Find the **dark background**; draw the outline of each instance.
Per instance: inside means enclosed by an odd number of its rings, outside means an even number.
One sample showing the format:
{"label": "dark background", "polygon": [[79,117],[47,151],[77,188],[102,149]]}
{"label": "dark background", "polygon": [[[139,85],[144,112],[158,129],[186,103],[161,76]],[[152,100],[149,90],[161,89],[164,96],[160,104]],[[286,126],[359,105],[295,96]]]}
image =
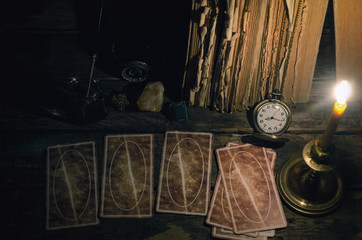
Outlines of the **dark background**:
{"label": "dark background", "polygon": [[165,87],[165,94],[176,101],[180,99],[182,79],[186,54],[189,22],[191,11],[191,1],[180,1],[172,4],[168,1],[126,0],[104,0],[103,11],[100,32],[97,38],[97,29],[102,0],[15,0],[3,2],[0,11],[0,47],[1,91],[1,99],[12,103],[20,101],[38,98],[40,102],[45,101],[44,91],[51,87],[54,79],[68,78],[74,76],[88,76],[91,53],[98,53],[96,77],[111,77],[120,78],[119,70],[126,61],[145,61],[151,68],[151,74],[150,81],[161,81]]}

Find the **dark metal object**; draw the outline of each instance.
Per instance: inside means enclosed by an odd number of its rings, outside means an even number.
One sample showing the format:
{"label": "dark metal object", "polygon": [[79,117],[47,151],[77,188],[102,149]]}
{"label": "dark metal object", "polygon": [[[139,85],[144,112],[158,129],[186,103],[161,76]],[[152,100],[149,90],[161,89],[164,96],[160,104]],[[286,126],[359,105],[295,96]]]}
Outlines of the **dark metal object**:
{"label": "dark metal object", "polygon": [[[49,113],[54,116],[78,124],[86,124],[95,122],[104,118],[107,114],[104,97],[98,83],[94,78],[94,72],[97,55],[95,52],[92,56],[88,77],[89,78],[81,77],[73,77],[67,81],[63,81],[57,85],[51,95],[49,96],[50,98],[43,108]],[[102,17],[103,7],[103,0],[102,1],[99,16],[97,34],[97,40],[99,35]]]}
{"label": "dark metal object", "polygon": [[124,79],[130,82],[137,83],[142,82],[149,79],[150,75],[150,68],[145,62],[137,61],[132,61],[125,64],[124,65],[121,74],[123,79]]}
{"label": "dark metal object", "polygon": [[[89,79],[72,77],[66,81],[62,81],[54,88],[49,90],[49,94],[47,102],[43,104],[43,109],[54,117],[77,124],[88,124],[103,119],[106,115],[105,103],[101,89],[99,88],[98,81],[92,78],[92,84],[89,86]],[[87,93],[88,97],[84,95]]]}
{"label": "dark metal object", "polygon": [[[72,111],[69,117],[74,121],[81,124],[94,122],[99,120],[103,118],[107,115],[104,98],[102,93],[100,89],[96,88],[92,89],[92,85],[95,83],[94,78],[94,72],[97,55],[95,52],[92,56],[91,64],[89,73],[88,82],[86,90],[86,94],[84,98],[79,99],[79,101],[75,101],[73,106],[71,107]],[[103,9],[104,1],[102,0],[99,16],[97,30],[97,34],[96,39],[98,42],[100,30],[102,18]],[[96,43],[96,48],[98,47],[98,43]]]}

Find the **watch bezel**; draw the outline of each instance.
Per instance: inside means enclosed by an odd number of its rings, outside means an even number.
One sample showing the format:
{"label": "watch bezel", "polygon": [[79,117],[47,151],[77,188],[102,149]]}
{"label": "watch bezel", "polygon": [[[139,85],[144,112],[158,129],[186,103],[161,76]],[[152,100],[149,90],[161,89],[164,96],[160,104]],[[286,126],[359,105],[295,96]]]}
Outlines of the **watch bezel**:
{"label": "watch bezel", "polygon": [[[283,101],[276,99],[265,99],[256,106],[253,112],[253,121],[254,129],[258,132],[267,135],[274,136],[278,136],[284,133],[289,127],[291,123],[291,118],[292,118],[290,109]],[[260,128],[257,122],[257,116],[262,107],[268,103],[270,103],[271,102],[279,105],[285,110],[286,114],[286,118],[287,122],[283,128],[279,131],[275,133],[269,133]]]}

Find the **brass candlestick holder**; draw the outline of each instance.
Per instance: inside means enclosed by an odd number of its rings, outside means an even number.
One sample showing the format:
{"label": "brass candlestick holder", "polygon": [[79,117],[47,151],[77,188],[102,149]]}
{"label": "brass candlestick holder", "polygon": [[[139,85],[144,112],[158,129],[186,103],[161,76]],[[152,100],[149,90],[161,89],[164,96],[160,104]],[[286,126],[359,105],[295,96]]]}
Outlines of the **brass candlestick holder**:
{"label": "brass candlestick holder", "polygon": [[341,203],[344,197],[344,187],[341,175],[335,169],[339,156],[333,144],[326,151],[321,147],[319,139],[315,139],[306,144],[303,150],[303,157],[287,161],[284,165],[279,168],[276,178],[278,190],[284,202],[299,213],[310,216],[315,216],[328,214],[337,208]]}

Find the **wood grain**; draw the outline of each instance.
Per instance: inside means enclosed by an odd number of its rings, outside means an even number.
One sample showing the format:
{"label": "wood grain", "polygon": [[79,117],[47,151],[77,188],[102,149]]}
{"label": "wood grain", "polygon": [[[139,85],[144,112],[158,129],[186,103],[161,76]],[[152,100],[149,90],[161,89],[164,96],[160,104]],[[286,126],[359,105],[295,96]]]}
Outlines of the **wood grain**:
{"label": "wood grain", "polygon": [[317,58],[322,31],[328,4],[328,0],[319,1],[307,0],[308,1],[303,1],[299,18],[295,24],[297,24],[294,40],[292,43],[291,53],[289,61],[289,65],[286,77],[284,96],[286,102],[307,102],[309,99],[311,89],[315,66]]}
{"label": "wood grain", "polygon": [[337,80],[349,80],[354,86],[354,93],[352,98],[358,100],[362,100],[361,94],[359,94],[362,90],[362,71],[361,67],[362,57],[362,49],[361,45],[362,37],[362,2],[357,0],[346,1],[338,0],[334,0],[333,3],[334,8],[335,24],[336,57],[336,70]]}
{"label": "wood grain", "polygon": [[[59,120],[55,120],[47,115],[39,115],[33,110],[28,108],[25,112],[23,108],[4,105],[0,105],[0,124],[2,127],[2,131],[23,130],[29,130],[36,129],[40,131],[54,131],[52,132],[72,130],[78,132],[94,131],[113,134],[114,132],[131,133],[163,133],[168,130],[208,131],[221,133],[226,131],[233,133],[252,133],[253,129],[250,125],[247,117],[248,113],[244,111],[236,112],[232,114],[223,114],[198,107],[188,107],[187,110],[189,117],[187,121],[181,122],[171,122],[167,115],[160,113],[151,113],[132,111],[128,111],[124,112],[115,110],[110,107],[107,108],[108,116],[104,119],[100,121],[89,125],[79,126]],[[305,132],[316,133],[323,133],[332,112],[334,103],[332,99],[324,99],[323,101],[298,104],[289,104],[292,112],[292,122],[288,131],[291,133],[301,133]],[[362,106],[361,102],[350,102],[337,129],[337,134],[356,133],[362,133]]]}
{"label": "wood grain", "polygon": [[[152,219],[101,219],[99,227],[94,227],[63,232],[44,231],[45,191],[46,168],[44,164],[44,150],[50,145],[64,144],[75,141],[87,141],[92,140],[102,144],[105,132],[84,130],[76,132],[72,129],[50,131],[51,122],[47,122],[48,130],[34,130],[28,129],[5,131],[1,126],[0,143],[0,150],[1,156],[0,167],[2,183],[0,189],[8,194],[3,196],[2,202],[8,206],[3,212],[6,219],[5,230],[20,238],[33,236],[56,239],[64,239],[64,234],[72,240],[82,237],[95,238],[104,236],[104,231],[108,232],[110,238],[129,238],[134,235],[140,238],[149,238],[155,235],[178,233],[182,225],[182,233],[195,239],[210,239],[210,228],[204,224],[205,216],[188,216],[177,214],[155,214]],[[360,216],[362,212],[361,206],[362,202],[362,170],[360,162],[362,155],[360,144],[362,140],[361,134],[348,133],[335,136],[334,141],[342,155],[338,166],[344,173],[344,179],[347,186],[347,195],[341,206],[330,215],[318,218],[310,218],[302,216],[284,207],[285,212],[289,227],[276,231],[275,237],[269,239],[288,239],[307,240],[315,238],[323,239],[326,237],[332,239],[340,238],[359,239],[359,234],[362,228]],[[279,168],[283,162],[293,158],[300,157],[305,144],[319,135],[317,132],[302,132],[285,134],[291,140],[283,145],[271,145],[277,153],[275,171]],[[214,136],[214,149],[222,147],[228,142],[244,143],[251,142],[250,134],[225,131],[221,133],[220,129]],[[158,176],[164,137],[164,133],[156,133],[155,138],[155,175]],[[211,176],[211,192],[213,191],[218,172],[215,158],[213,156]],[[98,144],[96,150],[99,169],[103,164],[104,149],[102,145]],[[131,129],[136,131],[136,127]]]}

